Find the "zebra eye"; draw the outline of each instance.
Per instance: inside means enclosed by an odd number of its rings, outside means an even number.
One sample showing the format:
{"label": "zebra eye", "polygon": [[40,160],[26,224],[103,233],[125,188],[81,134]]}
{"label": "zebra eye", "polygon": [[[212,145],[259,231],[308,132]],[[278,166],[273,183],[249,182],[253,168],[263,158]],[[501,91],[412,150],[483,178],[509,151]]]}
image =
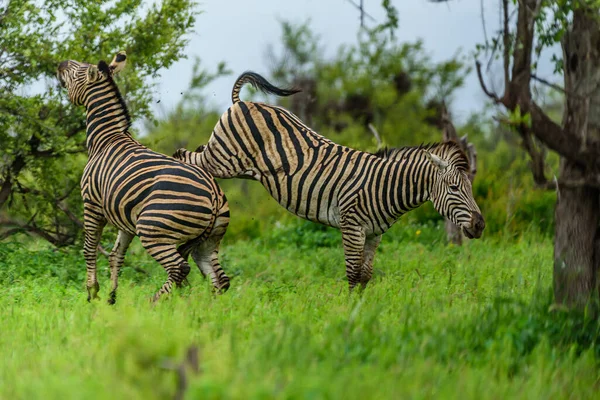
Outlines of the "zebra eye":
{"label": "zebra eye", "polygon": [[449,187],[452,192],[458,192],[459,189],[457,185],[450,185]]}

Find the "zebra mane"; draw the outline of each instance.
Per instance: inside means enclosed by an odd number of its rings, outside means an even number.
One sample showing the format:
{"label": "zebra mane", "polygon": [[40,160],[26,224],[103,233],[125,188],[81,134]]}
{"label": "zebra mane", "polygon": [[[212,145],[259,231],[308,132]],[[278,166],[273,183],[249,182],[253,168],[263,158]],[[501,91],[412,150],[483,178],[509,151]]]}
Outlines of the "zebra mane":
{"label": "zebra mane", "polygon": [[127,127],[126,131],[128,131],[131,125],[131,117],[128,108],[124,99],[121,94],[119,89],[112,77],[112,73],[109,66],[106,62],[102,60],[98,64],[98,68],[105,76],[109,84],[112,88],[122,109],[127,122]]}
{"label": "zebra mane", "polygon": [[454,141],[449,141],[447,142],[443,142],[423,144],[416,146],[408,146],[397,148],[391,148],[385,147],[378,150],[372,154],[383,159],[388,159],[398,161],[410,152],[417,150],[427,150],[441,157],[461,171],[468,172],[470,168],[470,164],[468,158],[463,151],[458,143]]}

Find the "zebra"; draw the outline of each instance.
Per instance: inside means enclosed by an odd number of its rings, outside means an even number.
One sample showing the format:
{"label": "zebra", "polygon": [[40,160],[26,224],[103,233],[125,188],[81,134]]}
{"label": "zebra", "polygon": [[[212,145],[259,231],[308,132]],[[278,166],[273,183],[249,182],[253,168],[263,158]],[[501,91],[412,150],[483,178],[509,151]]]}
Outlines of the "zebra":
{"label": "zebra", "polygon": [[341,230],[348,283],[351,291],[359,282],[363,289],[372,277],[373,260],[383,234],[405,213],[430,200],[438,212],[462,228],[468,238],[480,238],[486,223],[473,196],[471,182],[467,177],[468,159],[456,143],[448,142],[395,149],[384,149],[374,154],[357,150],[337,144],[312,130],[295,115],[282,107],[253,102],[240,102],[239,93],[243,85],[248,83],[264,92],[286,97],[298,91],[291,89],[281,89],[274,86],[261,76],[252,72],[245,72],[237,79],[232,92],[233,105],[225,111],[216,125],[207,144],[201,146],[194,152],[181,148],[174,153],[174,157],[187,163],[200,166],[217,178],[243,178],[258,180],[276,201],[289,211],[302,218],[336,228]]}
{"label": "zebra", "polygon": [[81,179],[81,193],[84,205],[84,257],[86,261],[88,301],[98,298],[99,285],[96,274],[97,250],[105,224],[110,223],[118,229],[116,242],[109,256],[110,272],[112,287],[108,300],[109,305],[115,303],[118,284],[118,274],[128,247],[136,234],[147,252],[164,267],[168,275],[167,280],[153,297],[153,301],[172,290],[173,284],[180,286],[191,270],[187,260],[190,254],[204,276],[209,276],[216,291],[223,292],[229,288],[230,283],[218,260],[219,245],[229,223],[229,206],[225,196],[212,176],[199,167],[184,163],[146,148],[133,138],[129,130],[131,122],[128,110],[113,77],[125,67],[127,56],[123,51],[116,54],[109,66],[104,60],[95,65],[71,60],[60,62],[57,73],[61,86],[66,89],[70,102],[77,106],[85,106],[86,114],[88,160]]}

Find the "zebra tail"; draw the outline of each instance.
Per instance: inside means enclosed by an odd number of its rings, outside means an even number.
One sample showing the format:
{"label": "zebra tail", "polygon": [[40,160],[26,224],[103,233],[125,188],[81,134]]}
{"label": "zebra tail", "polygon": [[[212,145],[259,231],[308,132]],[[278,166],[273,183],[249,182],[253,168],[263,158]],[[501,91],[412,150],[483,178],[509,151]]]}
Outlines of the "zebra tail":
{"label": "zebra tail", "polygon": [[250,71],[246,71],[237,78],[232,91],[232,101],[234,104],[240,101],[239,94],[243,86],[247,83],[251,84],[256,89],[268,94],[272,94],[284,97],[292,95],[302,91],[296,88],[285,89],[279,88],[268,82],[265,78],[258,74]]}

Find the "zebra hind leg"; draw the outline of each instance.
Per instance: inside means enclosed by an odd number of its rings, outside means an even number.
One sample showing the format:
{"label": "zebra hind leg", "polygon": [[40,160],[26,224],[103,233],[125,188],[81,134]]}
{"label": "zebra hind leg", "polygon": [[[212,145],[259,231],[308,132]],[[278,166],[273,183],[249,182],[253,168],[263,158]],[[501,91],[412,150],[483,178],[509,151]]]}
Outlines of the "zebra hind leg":
{"label": "zebra hind leg", "polygon": [[194,151],[190,151],[184,148],[179,148],[173,153],[172,157],[178,160],[186,163],[195,165],[199,165],[199,159],[200,153],[204,151],[206,145],[201,145]]}
{"label": "zebra hind leg", "polygon": [[212,284],[214,289],[217,293],[224,293],[230,286],[230,282],[229,278],[225,273],[219,263],[218,256],[219,243],[218,243],[210,239],[195,248],[192,252],[192,257],[203,275],[210,278]]}
{"label": "zebra hind leg", "polygon": [[134,236],[135,235],[119,230],[115,244],[109,256],[109,261],[111,276],[112,288],[109,295],[108,304],[115,304],[116,300],[116,293],[118,285],[118,277],[120,269],[123,263],[126,252]]}
{"label": "zebra hind leg", "polygon": [[156,243],[156,241],[140,235],[140,239],[143,246],[147,251],[157,262],[161,264],[166,271],[168,276],[166,281],[157,293],[154,295],[152,300],[155,302],[164,294],[168,294],[172,291],[173,285],[181,286],[190,271],[190,267],[188,263],[182,256],[177,249],[175,244],[171,243]]}
{"label": "zebra hind leg", "polygon": [[366,237],[364,248],[364,258],[362,266],[361,271],[360,279],[361,289],[365,289],[372,276],[373,268],[373,261],[375,256],[376,250],[379,245],[381,241],[381,235]]}
{"label": "zebra hind leg", "polygon": [[210,277],[212,285],[217,293],[224,293],[230,286],[230,279],[223,270],[218,259],[218,255],[220,243],[225,233],[229,223],[229,209],[226,202],[225,205],[220,209],[214,225],[209,237],[192,250],[192,257],[203,275]]}

